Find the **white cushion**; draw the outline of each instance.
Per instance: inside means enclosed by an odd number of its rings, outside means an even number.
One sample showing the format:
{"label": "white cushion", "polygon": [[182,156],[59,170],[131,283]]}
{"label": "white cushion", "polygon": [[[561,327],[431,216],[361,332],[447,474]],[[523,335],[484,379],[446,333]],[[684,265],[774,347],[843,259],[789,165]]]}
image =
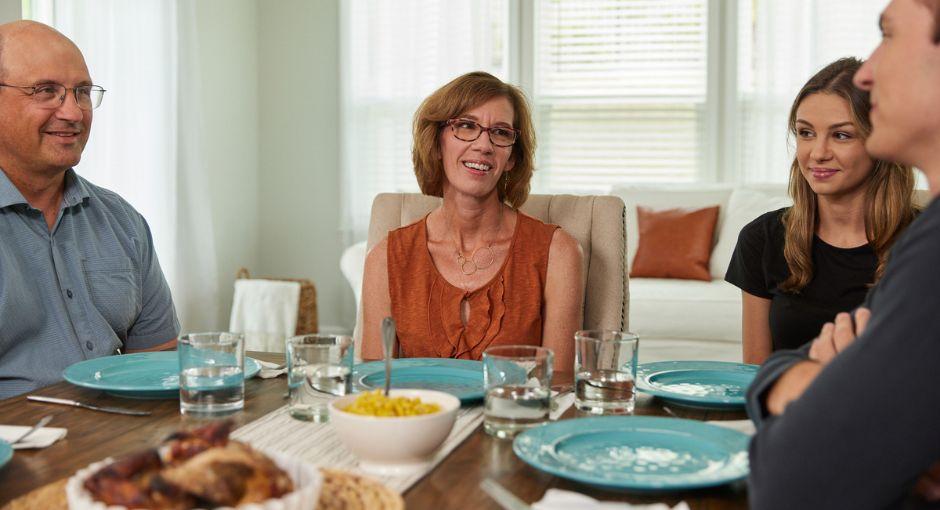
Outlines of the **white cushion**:
{"label": "white cushion", "polygon": [[712,278],[723,279],[731,259],[741,229],[749,223],[764,213],[792,205],[792,201],[787,194],[785,185],[755,185],[735,189],[731,194],[724,219],[718,235],[718,241],[713,250],[710,261],[710,271]]}
{"label": "white cushion", "polygon": [[732,186],[725,184],[701,184],[699,185],[671,185],[618,187],[613,189],[611,194],[618,196],[624,201],[626,208],[627,247],[626,251],[628,271],[632,266],[632,262],[637,249],[638,241],[637,205],[657,210],[677,208],[699,208],[717,205],[721,208],[715,230],[716,237],[720,229]]}
{"label": "white cushion", "polygon": [[361,302],[361,295],[364,272],[364,265],[367,253],[365,241],[351,245],[343,253],[340,262],[340,268],[342,273],[347,280],[354,293],[357,306],[357,310]]}
{"label": "white cushion", "polygon": [[709,282],[686,280],[650,278],[630,278],[630,330],[643,338],[658,338],[731,341],[740,342],[742,305],[740,289],[722,280],[713,280]]}

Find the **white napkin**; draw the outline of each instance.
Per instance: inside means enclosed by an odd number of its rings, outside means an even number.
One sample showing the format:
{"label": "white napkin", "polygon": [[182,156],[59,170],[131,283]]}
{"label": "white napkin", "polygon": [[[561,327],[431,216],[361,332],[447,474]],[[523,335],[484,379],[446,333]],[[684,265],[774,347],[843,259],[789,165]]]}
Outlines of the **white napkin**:
{"label": "white napkin", "polygon": [[558,392],[552,390],[553,401],[553,405],[549,415],[550,420],[557,420],[568,408],[572,406],[575,400],[575,396],[573,392],[569,392],[569,393],[556,398],[555,396]]}
{"label": "white napkin", "polygon": [[255,279],[240,279],[235,281],[235,288],[230,319],[229,331],[246,333],[246,350],[273,352],[284,352],[284,339],[293,335],[296,325],[299,304],[300,284],[295,282]]}
{"label": "white napkin", "polygon": [[689,510],[688,506],[684,501],[673,507],[663,503],[651,504],[633,504],[621,502],[601,502],[583,494],[557,489],[548,489],[541,500],[532,504],[533,510],[565,510],[576,508],[583,510],[605,509],[612,510]]}
{"label": "white napkin", "polygon": [[[25,440],[13,445],[13,449],[36,449],[48,447],[60,439],[64,438],[67,433],[67,429],[63,428],[45,427],[37,430],[28,436]],[[0,438],[7,442],[11,442],[17,439],[27,432],[32,427],[28,426],[18,426],[0,425]]]}
{"label": "white napkin", "polygon": [[754,423],[749,419],[745,419],[743,420],[724,420],[708,421],[707,423],[727,428],[741,432],[752,437],[757,432]]}
{"label": "white napkin", "polygon": [[279,376],[285,374],[287,370],[286,367],[278,368],[281,365],[256,359],[254,360],[262,367],[258,375],[262,379],[274,378]]}

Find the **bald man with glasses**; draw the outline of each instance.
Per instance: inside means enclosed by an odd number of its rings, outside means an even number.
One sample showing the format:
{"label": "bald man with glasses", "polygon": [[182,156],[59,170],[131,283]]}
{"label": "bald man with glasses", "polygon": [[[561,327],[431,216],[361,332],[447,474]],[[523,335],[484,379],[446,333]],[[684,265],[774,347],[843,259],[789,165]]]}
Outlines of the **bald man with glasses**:
{"label": "bald man with glasses", "polygon": [[90,134],[93,110],[101,104],[105,90],[92,82],[82,54],[73,42],[50,27],[29,20],[0,25],[0,263],[0,399],[14,396],[61,380],[62,370],[75,362],[112,354],[120,349],[126,352],[174,348],[180,327],[167,284],[155,254],[150,230],[144,218],[117,194],[92,184],[74,172]]}

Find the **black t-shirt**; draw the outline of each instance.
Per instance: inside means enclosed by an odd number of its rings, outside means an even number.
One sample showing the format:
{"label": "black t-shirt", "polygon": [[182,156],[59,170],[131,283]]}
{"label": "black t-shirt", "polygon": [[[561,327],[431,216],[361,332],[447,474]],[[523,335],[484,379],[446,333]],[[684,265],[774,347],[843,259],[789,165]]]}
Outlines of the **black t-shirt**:
{"label": "black t-shirt", "polygon": [[812,247],[813,277],[807,286],[798,294],[784,292],[778,288],[790,274],[784,255],[784,228],[782,217],[787,207],[762,215],[744,227],[740,233],[725,279],[749,294],[771,300],[769,319],[773,350],[797,348],[817,337],[824,323],[832,321],[837,313],[851,310],[862,304],[874,278],[878,261],[873,249],[868,244],[848,249],[831,246],[814,235]]}

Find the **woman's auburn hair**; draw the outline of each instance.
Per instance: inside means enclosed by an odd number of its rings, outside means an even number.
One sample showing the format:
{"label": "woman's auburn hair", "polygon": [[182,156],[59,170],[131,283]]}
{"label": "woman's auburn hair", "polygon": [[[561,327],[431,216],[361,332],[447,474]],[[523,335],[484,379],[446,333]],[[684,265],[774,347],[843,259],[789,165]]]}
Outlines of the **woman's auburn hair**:
{"label": "woman's auburn hair", "polygon": [[497,186],[499,200],[517,209],[525,202],[529,194],[531,178],[534,170],[534,156],[536,141],[529,108],[524,94],[518,87],[505,83],[491,74],[477,71],[465,74],[451,81],[437,90],[424,100],[416,112],[413,121],[413,137],[412,158],[416,177],[422,193],[426,195],[442,197],[445,178],[440,143],[441,130],[446,128],[446,122],[494,98],[505,97],[511,103],[514,112],[513,127],[519,131],[515,142],[512,146],[510,160],[514,162],[511,171],[504,172]]}
{"label": "woman's auburn hair", "polygon": [[[878,281],[884,272],[890,249],[900,234],[915,217],[916,209],[913,202],[915,178],[911,167],[882,160],[873,159],[873,168],[865,186],[865,222],[866,236],[878,259],[878,263],[872,284]],[[784,254],[790,275],[779,287],[785,292],[798,293],[813,279],[812,245],[818,223],[817,197],[802,174],[796,156],[790,166],[789,191],[794,205],[781,217],[785,228]],[[849,104],[855,126],[859,129],[863,140],[870,135],[872,128],[869,116],[871,106],[869,93],[856,88],[851,80],[863,62],[855,58],[843,58],[828,65],[811,78],[802,88],[793,103],[789,117],[789,133],[797,136],[796,121],[797,110],[804,99],[814,94],[832,94],[842,98]]]}

